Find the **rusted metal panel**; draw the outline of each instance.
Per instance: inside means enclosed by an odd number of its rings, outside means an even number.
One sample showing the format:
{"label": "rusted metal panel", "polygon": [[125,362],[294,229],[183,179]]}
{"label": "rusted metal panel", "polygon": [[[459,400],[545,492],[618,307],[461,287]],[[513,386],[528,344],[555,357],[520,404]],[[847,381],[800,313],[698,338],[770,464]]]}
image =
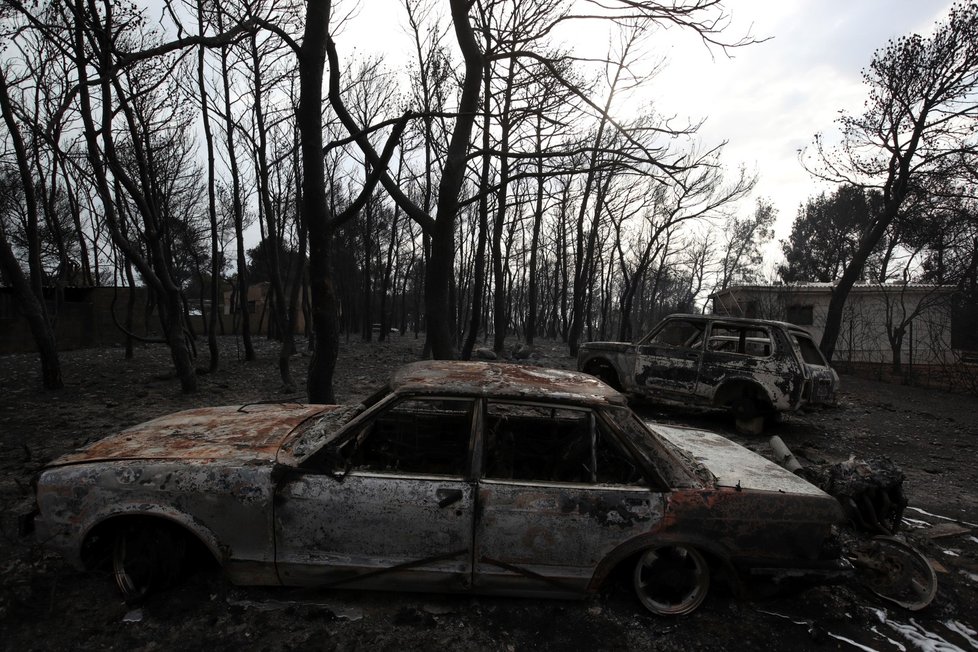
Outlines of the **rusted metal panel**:
{"label": "rusted metal panel", "polygon": [[[698,390],[703,397],[712,403],[716,402],[717,393],[727,383],[738,381],[753,383],[761,387],[771,406],[778,410],[790,410],[799,406],[805,375],[783,330],[767,326],[754,326],[763,332],[770,348],[766,355],[747,355],[737,352],[715,351],[707,350],[704,355]],[[715,325],[724,326],[723,321],[710,326],[712,334]]]}
{"label": "rusted metal panel", "polygon": [[[193,533],[215,553],[219,561],[234,564],[263,564],[272,571],[274,560],[274,542],[272,538],[272,465],[224,466],[195,460],[150,462],[125,460],[94,464],[71,465],[44,471],[38,483],[37,501],[42,517],[36,521],[38,538],[79,566],[83,540],[96,525],[114,517],[143,515],[160,517],[177,523]],[[276,582],[273,572],[265,572],[260,583]]]}
{"label": "rusted metal panel", "polygon": [[402,367],[392,375],[390,384],[392,389],[401,393],[423,394],[428,393],[442,393],[449,389],[454,394],[462,396],[491,396],[501,398],[517,398],[529,400],[566,401],[593,405],[610,404],[619,405],[624,404],[624,398],[620,394],[589,375],[575,372],[522,365],[478,362],[436,361],[420,361]]}
{"label": "rusted metal panel", "polygon": [[645,488],[584,485],[554,485],[483,480],[479,488],[479,517],[476,523],[476,550],[475,587],[481,591],[531,594],[543,592],[580,593],[586,590],[599,563],[624,541],[655,529],[663,518],[664,496]]}
{"label": "rusted metal panel", "polygon": [[242,462],[272,462],[285,437],[299,424],[311,416],[324,411],[324,406],[291,404],[251,405],[192,409],[175,413],[137,425],[95,442],[84,448],[56,459],[51,466],[72,464],[102,460],[149,459],[170,459],[193,460],[221,459]]}
{"label": "rusted metal panel", "polygon": [[282,582],[291,585],[405,586],[447,590],[468,588],[471,576],[472,524],[475,517],[473,484],[459,478],[365,474],[353,472],[340,481],[326,474],[304,473],[283,482],[276,497],[275,528],[278,551],[278,569]]}
{"label": "rusted metal panel", "polygon": [[662,531],[681,533],[681,538],[719,549],[735,565],[747,570],[753,567],[781,566],[795,569],[818,568],[823,566],[825,545],[832,535],[832,526],[844,521],[838,504],[828,496],[803,496],[772,492],[723,488],[712,491],[681,491],[670,494],[663,522]]}
{"label": "rusted metal panel", "polygon": [[663,398],[676,397],[695,397],[697,388],[702,355],[701,351],[651,346],[639,346],[634,361],[634,371],[635,385],[646,393],[652,393]]}
{"label": "rusted metal panel", "polygon": [[804,360],[797,339],[806,335],[796,327],[782,322],[697,315],[672,315],[661,322],[637,344],[594,342],[582,345],[577,367],[598,373],[602,368],[613,367],[623,390],[628,394],[671,404],[738,408],[738,399],[748,395],[760,401],[754,408],[779,411],[795,410],[807,402],[832,402],[838,383],[838,375],[821,360]]}
{"label": "rusted metal panel", "polygon": [[[616,562],[658,541],[683,541],[744,567],[809,568],[819,566],[823,543],[842,514],[833,498],[718,435],[658,425],[650,432],[624,404],[623,397],[587,375],[511,365],[429,362],[411,365],[393,375],[392,393],[369,408],[289,405],[190,410],[142,424],[57,461],[40,476],[37,495],[40,512],[36,531],[43,541],[77,562],[85,535],[106,519],[122,515],[149,515],[172,520],[200,537],[237,583],[344,586],[567,596],[594,588]],[[547,444],[501,476],[482,471],[483,456],[503,458],[535,438]],[[551,458],[573,460],[571,477],[548,467]],[[369,451],[363,442],[382,442]],[[457,451],[445,456],[454,441]]]}
{"label": "rusted metal panel", "polygon": [[665,438],[675,446],[684,450],[707,467],[716,476],[716,486],[818,496],[829,497],[815,486],[794,474],[726,438],[711,432],[689,428],[653,423],[646,423],[650,428]]}

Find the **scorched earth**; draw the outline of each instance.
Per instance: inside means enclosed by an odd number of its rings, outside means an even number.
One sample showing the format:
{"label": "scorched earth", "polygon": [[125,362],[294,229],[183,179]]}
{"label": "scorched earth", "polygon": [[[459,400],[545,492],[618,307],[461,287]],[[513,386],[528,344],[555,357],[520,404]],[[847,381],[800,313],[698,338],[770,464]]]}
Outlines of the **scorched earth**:
{"label": "scorched earth", "polygon": [[[234,338],[223,339],[221,370],[200,377],[201,392],[185,397],[169,374],[168,350],[154,345],[137,350],[135,360],[125,361],[118,350],[89,350],[62,353],[66,389],[60,392],[40,391],[36,358],[31,355],[0,356],[0,526],[0,647],[13,650],[98,648],[163,649],[434,649],[789,649],[978,649],[978,401],[976,397],[843,377],[839,407],[789,415],[762,437],[737,436],[728,417],[646,406],[639,410],[645,418],[715,430],[770,458],[767,434],[778,434],[806,465],[885,454],[903,468],[910,505],[905,516],[905,536],[932,561],[940,583],[936,599],[925,611],[910,613],[886,604],[855,585],[818,586],[786,596],[743,600],[715,590],[700,609],[688,617],[667,619],[648,614],[636,603],[626,582],[585,601],[465,597],[422,594],[234,587],[206,568],[175,588],[133,606],[122,601],[110,576],[83,575],[17,535],[16,515],[28,507],[31,477],[44,462],[93,440],[169,412],[194,407],[301,398],[281,391],[276,365],[277,344],[260,342],[258,361],[240,362]],[[422,342],[409,335],[389,343],[343,343],[335,387],[340,403],[363,398],[384,381],[393,367],[418,359]],[[559,343],[542,343],[530,363],[572,369],[576,362]],[[293,374],[302,379],[308,357],[293,357]]]}

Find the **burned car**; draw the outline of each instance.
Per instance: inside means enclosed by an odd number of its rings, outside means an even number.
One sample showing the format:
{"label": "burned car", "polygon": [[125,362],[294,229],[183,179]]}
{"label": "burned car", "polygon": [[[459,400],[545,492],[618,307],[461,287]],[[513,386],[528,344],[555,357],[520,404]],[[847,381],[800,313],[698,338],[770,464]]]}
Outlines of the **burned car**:
{"label": "burned car", "polygon": [[798,409],[806,405],[834,403],[838,387],[838,375],[829,365],[807,331],[798,326],[783,322],[712,315],[675,314],[664,319],[637,343],[609,342],[587,342],[579,348],[577,369],[596,376],[632,397],[663,403],[724,409],[732,413],[740,430],[747,432],[761,432],[764,416]]}
{"label": "burned car", "polygon": [[701,605],[715,573],[731,579],[834,575],[844,566],[832,530],[844,518],[837,502],[813,485],[720,436],[703,431],[645,424],[628,408],[624,396],[588,374],[515,365],[471,362],[418,362],[397,370],[384,390],[357,406],[266,404],[187,410],[138,425],[51,462],[37,478],[34,536],[79,567],[108,566],[126,598],[136,598],[170,583],[193,550],[207,551],[235,584],[373,588],[566,597],[594,592],[610,577],[627,577],[643,606],[657,614],[686,614]]}

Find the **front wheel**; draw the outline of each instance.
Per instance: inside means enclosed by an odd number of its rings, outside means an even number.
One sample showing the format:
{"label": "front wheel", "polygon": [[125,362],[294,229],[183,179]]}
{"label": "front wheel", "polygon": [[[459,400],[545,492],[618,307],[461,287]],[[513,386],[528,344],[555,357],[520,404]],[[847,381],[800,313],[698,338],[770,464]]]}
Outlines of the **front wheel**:
{"label": "front wheel", "polygon": [[140,600],[152,592],[166,588],[174,583],[182,568],[186,552],[186,539],[172,528],[150,523],[131,523],[120,528],[114,540],[112,557],[113,575],[117,585],[125,600],[129,602]]}
{"label": "front wheel", "polygon": [[633,574],[633,586],[639,600],[646,609],[658,615],[682,615],[690,613],[699,607],[705,599],[710,585],[710,575],[709,566],[704,556],[695,548],[681,544],[670,544],[648,549],[639,556]]}
{"label": "front wheel", "polygon": [[936,595],[938,581],[933,567],[921,553],[895,536],[877,536],[855,546],[849,558],[855,568],[858,581],[878,596],[911,611],[918,611],[928,606]]}

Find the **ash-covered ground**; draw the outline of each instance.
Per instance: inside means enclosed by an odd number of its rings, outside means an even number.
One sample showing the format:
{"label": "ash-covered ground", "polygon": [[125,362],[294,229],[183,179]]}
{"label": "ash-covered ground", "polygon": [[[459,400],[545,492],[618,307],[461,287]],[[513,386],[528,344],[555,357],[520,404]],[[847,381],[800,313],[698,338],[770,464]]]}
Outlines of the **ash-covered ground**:
{"label": "ash-covered ground", "polygon": [[[216,572],[204,572],[136,607],[123,603],[110,576],[79,573],[16,535],[16,514],[29,506],[30,478],[45,461],[129,425],[183,408],[302,397],[302,392],[283,393],[277,370],[275,342],[258,341],[259,360],[241,362],[235,338],[223,338],[221,370],[200,376],[200,392],[184,396],[172,376],[167,349],[157,345],[137,349],[135,359],[126,362],[120,350],[87,350],[62,353],[65,390],[50,393],[39,389],[38,366],[34,355],[0,356],[0,648],[14,650],[105,649],[253,649],[396,650],[649,649],[674,650],[818,649],[939,650],[978,647],[978,398],[844,377],[841,401],[836,408],[789,415],[762,437],[738,437],[726,416],[642,407],[643,417],[716,429],[763,455],[771,456],[766,435],[778,434],[805,463],[837,462],[851,456],[888,455],[907,473],[907,536],[937,568],[940,587],[932,606],[914,614],[889,605],[853,585],[815,587],[787,596],[743,601],[722,590],[714,591],[701,609],[688,617],[669,619],[647,615],[624,585],[580,602],[419,594],[233,587]],[[365,396],[381,384],[394,366],[417,359],[423,342],[408,336],[386,343],[347,342],[342,345],[335,387],[341,403]],[[565,345],[538,343],[534,364],[572,369]],[[293,356],[294,377],[301,387],[309,357]]]}

